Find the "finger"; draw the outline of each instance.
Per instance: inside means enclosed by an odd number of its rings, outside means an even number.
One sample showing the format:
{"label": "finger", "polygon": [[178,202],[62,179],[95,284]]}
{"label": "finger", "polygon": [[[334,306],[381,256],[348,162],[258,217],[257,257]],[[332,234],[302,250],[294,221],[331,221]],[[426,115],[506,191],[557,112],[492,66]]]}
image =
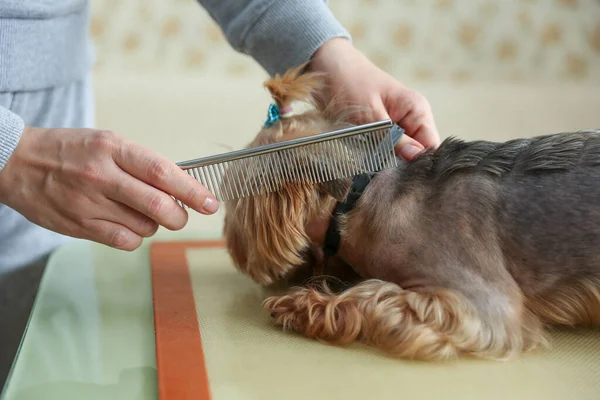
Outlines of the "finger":
{"label": "finger", "polygon": [[431,113],[426,110],[420,109],[413,110],[407,114],[396,123],[405,129],[407,134],[423,146],[427,148],[432,148],[434,149],[438,147],[440,143],[440,138]]}
{"label": "finger", "polygon": [[424,151],[426,149],[418,141],[406,135],[402,135],[401,139],[395,146],[395,151],[397,156],[402,158],[407,161],[411,161]]}
{"label": "finger", "polygon": [[[406,135],[402,135],[399,141],[395,146],[395,151],[397,156],[402,158],[408,161],[410,161],[416,157],[424,150],[424,146],[416,140]],[[379,120],[389,119],[390,118],[382,102],[377,102],[373,107],[373,116]],[[397,124],[402,127],[400,123]]]}
{"label": "finger", "polygon": [[126,142],[114,156],[117,164],[125,171],[148,184],[153,186],[178,199],[185,204],[198,212],[205,214],[214,214],[218,209],[218,203],[215,197],[207,188],[168,159],[150,150],[132,143]]}
{"label": "finger", "polygon": [[411,90],[401,90],[396,92],[391,96],[386,98],[385,102],[390,113],[390,118],[405,130],[405,134],[417,141],[422,147],[436,149],[440,143],[440,137],[436,126],[431,108],[427,100],[420,94]]}
{"label": "finger", "polygon": [[157,232],[159,225],[157,222],[137,211],[123,204],[107,198],[107,203],[104,208],[102,217],[107,221],[120,224],[126,227],[136,234],[142,237],[151,237]]}
{"label": "finger", "polygon": [[186,225],[188,218],[187,212],[174,201],[168,194],[133,177],[125,173],[121,173],[122,176],[116,180],[106,194],[110,199],[122,204],[140,213],[170,230],[177,230],[181,229]]}
{"label": "finger", "polygon": [[90,240],[121,250],[132,251],[136,249],[142,244],[143,238],[124,226],[120,224],[100,219],[93,219],[86,222],[84,227],[88,234]]}

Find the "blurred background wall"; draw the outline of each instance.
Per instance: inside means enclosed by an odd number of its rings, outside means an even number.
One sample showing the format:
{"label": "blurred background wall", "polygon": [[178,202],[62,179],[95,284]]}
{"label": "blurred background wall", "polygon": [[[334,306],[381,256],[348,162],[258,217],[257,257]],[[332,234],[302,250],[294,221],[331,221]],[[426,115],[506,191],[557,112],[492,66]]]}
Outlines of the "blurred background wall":
{"label": "blurred background wall", "polygon": [[[329,4],[334,13],[353,34],[355,45],[386,71],[426,96],[432,105],[441,138],[452,135],[467,139],[501,140],[568,130],[600,128],[600,0],[331,0]],[[195,0],[92,0],[93,10],[91,32],[96,44],[97,60],[95,76],[98,127],[110,129],[141,144],[159,151],[173,161],[181,161],[244,147],[261,128],[271,99],[261,85],[266,76],[253,60],[232,50],[215,24]],[[192,212],[184,236],[193,238],[220,235],[223,214],[206,217]],[[162,229],[158,235],[172,235]]]}
{"label": "blurred background wall", "polygon": [[[406,81],[546,81],[570,80],[600,84],[600,0],[330,0],[330,6],[335,14],[352,33],[357,46],[382,68]],[[93,0],[93,14],[92,33],[99,50],[97,70],[161,71],[175,73],[230,76],[247,75],[262,77],[263,72],[249,59],[232,51],[215,24],[195,0]]]}

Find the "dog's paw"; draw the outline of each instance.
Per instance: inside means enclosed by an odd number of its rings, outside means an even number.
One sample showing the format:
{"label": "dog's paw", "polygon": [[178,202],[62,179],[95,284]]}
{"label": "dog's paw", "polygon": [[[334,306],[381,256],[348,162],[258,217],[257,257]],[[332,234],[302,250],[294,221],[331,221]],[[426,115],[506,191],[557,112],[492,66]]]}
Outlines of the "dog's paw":
{"label": "dog's paw", "polygon": [[269,312],[275,323],[285,330],[297,332],[307,337],[334,344],[343,344],[353,342],[360,334],[362,318],[359,311],[351,298],[344,301],[336,301],[337,296],[330,296],[308,288],[299,288],[283,296],[274,296],[266,299],[264,305],[267,312]]}
{"label": "dog's paw", "polygon": [[277,326],[282,326],[284,330],[289,330],[298,332],[302,331],[301,327],[306,325],[306,313],[303,306],[298,303],[297,299],[289,295],[285,295],[283,296],[273,296],[266,299],[264,303],[264,307],[274,321]]}

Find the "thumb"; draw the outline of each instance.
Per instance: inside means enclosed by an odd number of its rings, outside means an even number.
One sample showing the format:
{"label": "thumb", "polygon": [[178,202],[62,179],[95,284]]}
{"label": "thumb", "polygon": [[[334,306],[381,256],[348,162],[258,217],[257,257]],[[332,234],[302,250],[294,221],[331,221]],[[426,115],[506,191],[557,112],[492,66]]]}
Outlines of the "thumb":
{"label": "thumb", "polygon": [[[395,151],[397,156],[409,161],[413,159],[425,149],[423,145],[413,138],[406,134],[403,134],[398,142],[395,146]],[[375,121],[379,121],[387,119],[391,119],[385,108],[383,103],[379,104],[373,108],[373,116]],[[392,120],[392,122],[397,123],[401,128],[406,129],[396,121]]]}
{"label": "thumb", "polygon": [[406,135],[403,135],[400,140],[395,147],[396,155],[408,161],[412,160],[421,153],[425,149],[419,142],[412,138]]}

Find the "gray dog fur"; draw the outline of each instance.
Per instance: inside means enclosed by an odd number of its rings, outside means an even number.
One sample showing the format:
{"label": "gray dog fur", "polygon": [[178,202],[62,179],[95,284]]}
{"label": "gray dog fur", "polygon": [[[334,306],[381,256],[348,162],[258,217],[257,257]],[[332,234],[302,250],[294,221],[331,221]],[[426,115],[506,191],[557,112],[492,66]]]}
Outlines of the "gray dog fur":
{"label": "gray dog fur", "polygon": [[437,151],[424,154],[414,161],[376,175],[354,210],[342,220],[341,257],[364,279],[379,279],[395,283],[405,289],[436,287],[453,289],[465,295],[478,309],[482,318],[492,326],[521,312],[517,301],[523,293],[526,300],[551,295],[554,290],[584,278],[600,283],[600,130],[573,132],[498,143],[483,141],[465,142],[455,139],[446,139]]}

